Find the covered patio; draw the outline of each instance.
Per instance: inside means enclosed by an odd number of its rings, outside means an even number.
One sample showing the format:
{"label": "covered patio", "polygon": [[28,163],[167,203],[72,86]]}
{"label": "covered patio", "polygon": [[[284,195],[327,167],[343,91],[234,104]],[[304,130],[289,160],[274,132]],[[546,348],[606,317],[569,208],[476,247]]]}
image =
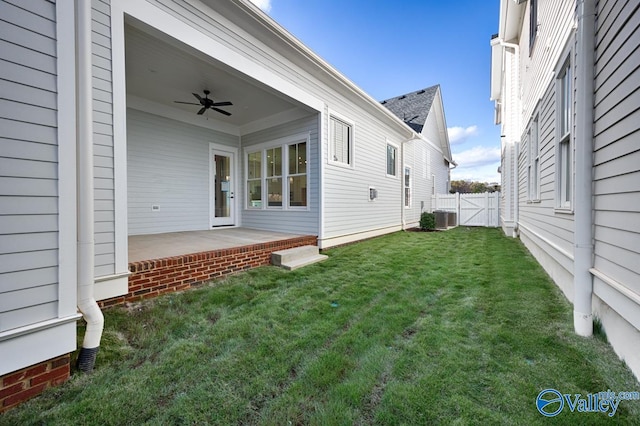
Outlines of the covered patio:
{"label": "covered patio", "polygon": [[317,245],[317,236],[292,234],[237,227],[200,231],[189,231],[158,234],[129,236],[129,263],[128,294],[99,301],[102,307],[118,305],[128,302],[133,302],[167,293],[184,290],[224,276],[256,267],[270,264],[271,252],[308,245]]}

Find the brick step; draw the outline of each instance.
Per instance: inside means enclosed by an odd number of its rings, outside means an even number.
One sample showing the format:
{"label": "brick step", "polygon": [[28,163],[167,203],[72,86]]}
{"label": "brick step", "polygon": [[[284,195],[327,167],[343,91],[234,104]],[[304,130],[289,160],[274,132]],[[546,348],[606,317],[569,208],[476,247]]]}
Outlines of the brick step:
{"label": "brick step", "polygon": [[273,252],[271,256],[271,262],[273,265],[282,267],[289,270],[293,270],[327,259],[328,256],[319,254],[319,250],[317,246],[303,246],[294,248]]}

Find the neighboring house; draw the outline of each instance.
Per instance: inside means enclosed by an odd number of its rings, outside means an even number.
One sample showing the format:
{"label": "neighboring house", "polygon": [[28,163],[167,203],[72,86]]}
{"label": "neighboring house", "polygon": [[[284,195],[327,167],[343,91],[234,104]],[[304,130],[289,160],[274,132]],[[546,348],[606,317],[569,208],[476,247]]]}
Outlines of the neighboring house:
{"label": "neighboring house", "polygon": [[421,111],[423,132],[411,127],[335,70],[247,0],[158,0],[28,1],[0,1],[0,92],[0,250],[0,411],[68,378],[70,353],[76,350],[76,322],[81,311],[88,324],[80,357],[81,369],[92,369],[101,336],[102,318],[97,301],[112,300],[130,292],[131,273],[159,262],[130,266],[127,241],[130,236],[210,229],[225,225],[312,236],[322,248],[396,231],[417,223],[421,209],[428,210],[434,185],[445,190],[450,154],[439,88],[435,90],[428,115]]}
{"label": "neighboring house", "polygon": [[[420,198],[420,205],[415,204],[410,211],[405,211],[406,222],[412,224],[418,223],[421,211],[432,211],[432,196],[439,194],[448,194],[450,187],[450,173],[451,167],[456,165],[452,158],[448,136],[441,90],[439,85],[426,88],[382,101],[381,103],[420,135],[421,139],[415,139],[405,144],[404,150],[405,160],[401,162],[405,165],[404,175],[407,176],[407,167],[416,179],[416,193],[421,195],[426,194],[428,199]],[[405,197],[405,207],[409,197]]]}
{"label": "neighboring house", "polygon": [[579,335],[591,336],[594,318],[601,321],[610,344],[640,378],[640,154],[640,9],[637,1],[594,0],[564,1],[531,0],[527,1],[500,0],[500,31],[492,40],[491,98],[496,101],[496,123],[502,126],[502,226],[506,234],[520,238],[574,305],[575,330]]}

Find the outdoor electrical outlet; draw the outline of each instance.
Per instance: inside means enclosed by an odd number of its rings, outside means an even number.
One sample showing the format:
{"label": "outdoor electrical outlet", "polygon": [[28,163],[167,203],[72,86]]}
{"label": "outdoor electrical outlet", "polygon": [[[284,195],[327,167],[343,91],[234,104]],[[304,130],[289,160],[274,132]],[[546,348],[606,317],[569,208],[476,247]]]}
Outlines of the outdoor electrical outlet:
{"label": "outdoor electrical outlet", "polygon": [[160,211],[160,206],[158,205],[152,205],[151,209],[153,210],[151,211]]}

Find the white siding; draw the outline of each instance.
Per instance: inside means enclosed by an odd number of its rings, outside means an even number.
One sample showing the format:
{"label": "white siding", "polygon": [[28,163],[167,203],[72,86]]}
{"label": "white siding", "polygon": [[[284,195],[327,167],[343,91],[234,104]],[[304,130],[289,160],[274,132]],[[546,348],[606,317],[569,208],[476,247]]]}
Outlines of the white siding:
{"label": "white siding", "polygon": [[[376,123],[363,111],[355,105],[343,108],[344,100],[339,104],[337,100],[334,105],[343,107],[337,112],[354,123],[354,165],[352,169],[327,163],[326,152],[323,159],[325,163],[324,190],[325,207],[324,212],[325,238],[348,235],[401,225],[403,163],[399,162],[398,177],[386,177],[386,149],[387,141],[399,145],[403,140],[402,135],[392,134],[384,125]],[[369,201],[369,187],[376,187],[379,197],[374,201]],[[329,115],[325,114],[324,128],[326,129]],[[325,148],[328,136],[325,132]]]}
{"label": "white siding", "polygon": [[[520,42],[522,111],[519,153],[517,161],[518,167],[518,194],[519,212],[518,221],[520,232],[526,235],[525,243],[534,254],[540,249],[551,254],[552,262],[546,257],[537,256],[543,267],[553,276],[552,270],[559,265],[568,273],[573,274],[573,214],[560,212],[556,210],[556,124],[556,97],[554,71],[560,62],[564,61],[563,53],[569,53],[567,49],[575,46],[575,34],[572,30],[575,6],[574,2],[540,2],[538,13],[539,32],[531,56],[529,54],[529,29],[528,8],[523,24]],[[536,116],[538,117],[538,141],[540,160],[539,166],[540,174],[539,200],[528,200],[529,181],[527,176],[530,151],[529,143],[526,139],[527,132]],[[532,248],[531,243],[541,247]],[[573,130],[571,138],[576,137]]]}
{"label": "white siding", "polygon": [[[128,186],[128,223],[130,235],[197,230],[210,229],[209,206],[210,195],[209,190],[209,143],[238,147],[238,137],[168,119],[132,109],[127,109],[127,132],[128,146],[127,150]],[[160,211],[152,211],[152,205],[160,205]]]}
{"label": "white siding", "polygon": [[115,249],[114,160],[112,90],[111,57],[110,0],[92,0],[92,61],[94,145],[94,179],[95,215],[95,277],[115,274]]}
{"label": "white siding", "polygon": [[595,213],[595,268],[601,273],[627,287],[635,293],[640,295],[640,145],[638,141],[640,137],[640,52],[640,12],[637,7],[637,2],[607,1],[601,0],[599,6],[596,42],[595,95],[594,191]]}
{"label": "white siding", "polygon": [[2,99],[0,103],[0,332],[58,317],[58,149],[57,145],[56,38],[55,5],[44,1],[0,1],[0,16],[3,21],[0,27],[0,91]]}
{"label": "white siding", "polygon": [[301,119],[265,130],[242,136],[242,145],[243,149],[257,144],[261,144],[297,134],[310,134],[310,139],[308,172],[307,176],[310,193],[308,201],[309,210],[302,211],[290,210],[256,210],[246,209],[246,187],[245,152],[241,151],[239,164],[241,169],[239,190],[237,198],[238,208],[242,208],[242,226],[246,227],[299,234],[318,235],[319,211],[319,158],[318,117],[315,115]]}

